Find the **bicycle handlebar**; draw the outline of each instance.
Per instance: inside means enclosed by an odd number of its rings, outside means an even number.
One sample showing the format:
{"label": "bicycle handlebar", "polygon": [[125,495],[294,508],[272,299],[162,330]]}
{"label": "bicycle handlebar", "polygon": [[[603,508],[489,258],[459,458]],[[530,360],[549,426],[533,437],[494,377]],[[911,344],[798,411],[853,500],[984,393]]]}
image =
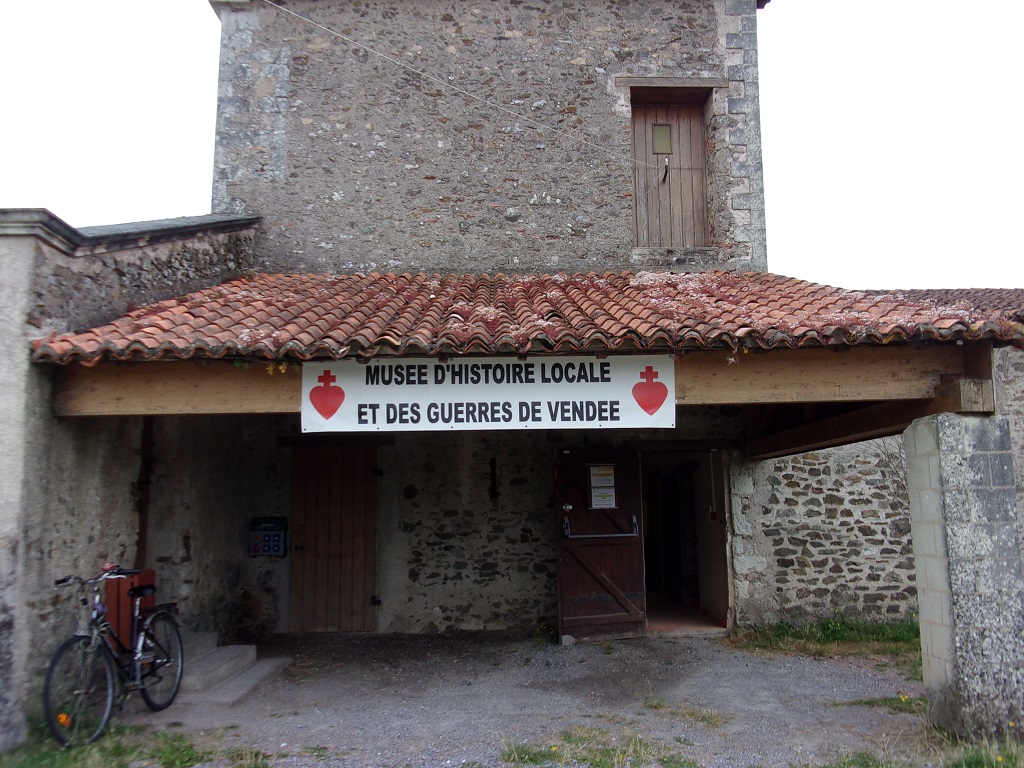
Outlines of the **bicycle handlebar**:
{"label": "bicycle handlebar", "polygon": [[141,569],[135,569],[123,568],[113,563],[108,563],[104,565],[103,570],[100,575],[90,579],[86,579],[73,575],[69,575],[54,582],[55,587],[61,587],[70,584],[93,585],[110,578],[125,578],[130,575],[135,575],[141,573]]}

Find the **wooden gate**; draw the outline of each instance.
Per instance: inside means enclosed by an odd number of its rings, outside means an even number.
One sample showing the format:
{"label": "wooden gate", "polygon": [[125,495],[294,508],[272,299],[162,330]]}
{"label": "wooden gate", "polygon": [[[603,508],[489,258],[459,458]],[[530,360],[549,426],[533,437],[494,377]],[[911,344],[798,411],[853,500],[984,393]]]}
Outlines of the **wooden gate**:
{"label": "wooden gate", "polygon": [[376,589],[377,505],[375,476],[376,446],[357,445],[298,445],[294,447],[293,493],[289,628],[296,632],[374,631],[376,627],[376,610],[372,600]]}
{"label": "wooden gate", "polygon": [[556,506],[560,531],[559,580],[559,632],[578,638],[614,638],[640,636],[645,633],[646,613],[639,457],[636,451],[593,450],[562,450],[556,463]]}

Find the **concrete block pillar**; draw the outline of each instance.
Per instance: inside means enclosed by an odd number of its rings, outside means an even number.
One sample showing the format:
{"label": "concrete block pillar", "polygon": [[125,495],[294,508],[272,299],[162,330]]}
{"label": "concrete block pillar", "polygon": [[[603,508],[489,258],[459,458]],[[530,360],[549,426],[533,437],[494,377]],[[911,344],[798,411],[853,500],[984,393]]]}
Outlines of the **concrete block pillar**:
{"label": "concrete block pillar", "polygon": [[924,678],[928,691],[930,714],[935,723],[958,732],[985,735],[1015,732],[1018,737],[1024,734],[1024,557],[1018,529],[1022,512],[1017,506],[1009,423],[1003,416],[981,417],[943,414],[917,420],[903,433],[908,465],[912,534],[917,571]]}
{"label": "concrete block pillar", "polygon": [[25,662],[28,650],[28,637],[22,609],[22,536],[24,527],[26,452],[28,423],[27,410],[31,377],[27,327],[25,321],[33,298],[32,285],[36,251],[34,239],[22,235],[22,228],[14,215],[8,217],[0,216],[0,357],[4,361],[0,368],[0,421],[3,427],[0,431],[0,754],[18,745],[27,734],[22,708]]}

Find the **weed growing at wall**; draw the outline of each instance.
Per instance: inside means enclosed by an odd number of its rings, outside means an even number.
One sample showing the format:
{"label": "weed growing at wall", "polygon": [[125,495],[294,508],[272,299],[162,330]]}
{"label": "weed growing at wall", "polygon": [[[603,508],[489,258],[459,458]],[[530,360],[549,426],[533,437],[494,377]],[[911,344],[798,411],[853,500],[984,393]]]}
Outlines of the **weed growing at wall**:
{"label": "weed growing at wall", "polygon": [[796,653],[819,657],[846,656],[883,657],[877,664],[881,667],[892,666],[898,668],[904,676],[911,680],[921,680],[921,652],[919,627],[916,621],[870,622],[850,619],[836,613],[830,617],[806,624],[782,623],[747,627],[733,631],[728,641],[734,647],[765,652]]}
{"label": "weed growing at wall", "polygon": [[858,706],[881,707],[897,712],[917,714],[924,714],[927,709],[927,699],[923,697],[917,697],[900,694],[896,696],[862,699],[840,702],[836,702],[835,706]]}
{"label": "weed growing at wall", "polygon": [[859,644],[876,644],[901,649],[911,650],[920,643],[920,633],[917,621],[879,622],[869,622],[849,619],[837,613],[828,618],[805,624],[781,623],[747,627],[734,631],[729,642],[736,647],[827,655],[842,650],[841,646]]}
{"label": "weed growing at wall", "polygon": [[1011,738],[1000,741],[986,741],[964,747],[961,754],[955,758],[946,762],[945,768],[1024,768],[1024,745]]}

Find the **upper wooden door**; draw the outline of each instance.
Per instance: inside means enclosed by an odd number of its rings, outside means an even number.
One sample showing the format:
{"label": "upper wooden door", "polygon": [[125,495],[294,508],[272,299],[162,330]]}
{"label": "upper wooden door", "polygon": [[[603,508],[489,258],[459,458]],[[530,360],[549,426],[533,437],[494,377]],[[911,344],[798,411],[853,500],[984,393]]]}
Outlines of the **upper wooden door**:
{"label": "upper wooden door", "polygon": [[632,108],[634,157],[635,244],[640,247],[692,247],[707,245],[705,136],[702,107],[697,104],[634,104]]}
{"label": "upper wooden door", "polygon": [[560,534],[559,573],[559,632],[578,638],[606,638],[639,636],[645,633],[646,612],[639,456],[637,451],[591,450],[562,450],[556,465],[556,505]]}
{"label": "upper wooden door", "polygon": [[299,445],[294,447],[293,504],[291,527],[291,580],[289,622],[290,630],[298,632],[371,631],[376,630],[376,610],[373,602],[376,589],[377,507],[375,472],[376,448],[371,445]]}

